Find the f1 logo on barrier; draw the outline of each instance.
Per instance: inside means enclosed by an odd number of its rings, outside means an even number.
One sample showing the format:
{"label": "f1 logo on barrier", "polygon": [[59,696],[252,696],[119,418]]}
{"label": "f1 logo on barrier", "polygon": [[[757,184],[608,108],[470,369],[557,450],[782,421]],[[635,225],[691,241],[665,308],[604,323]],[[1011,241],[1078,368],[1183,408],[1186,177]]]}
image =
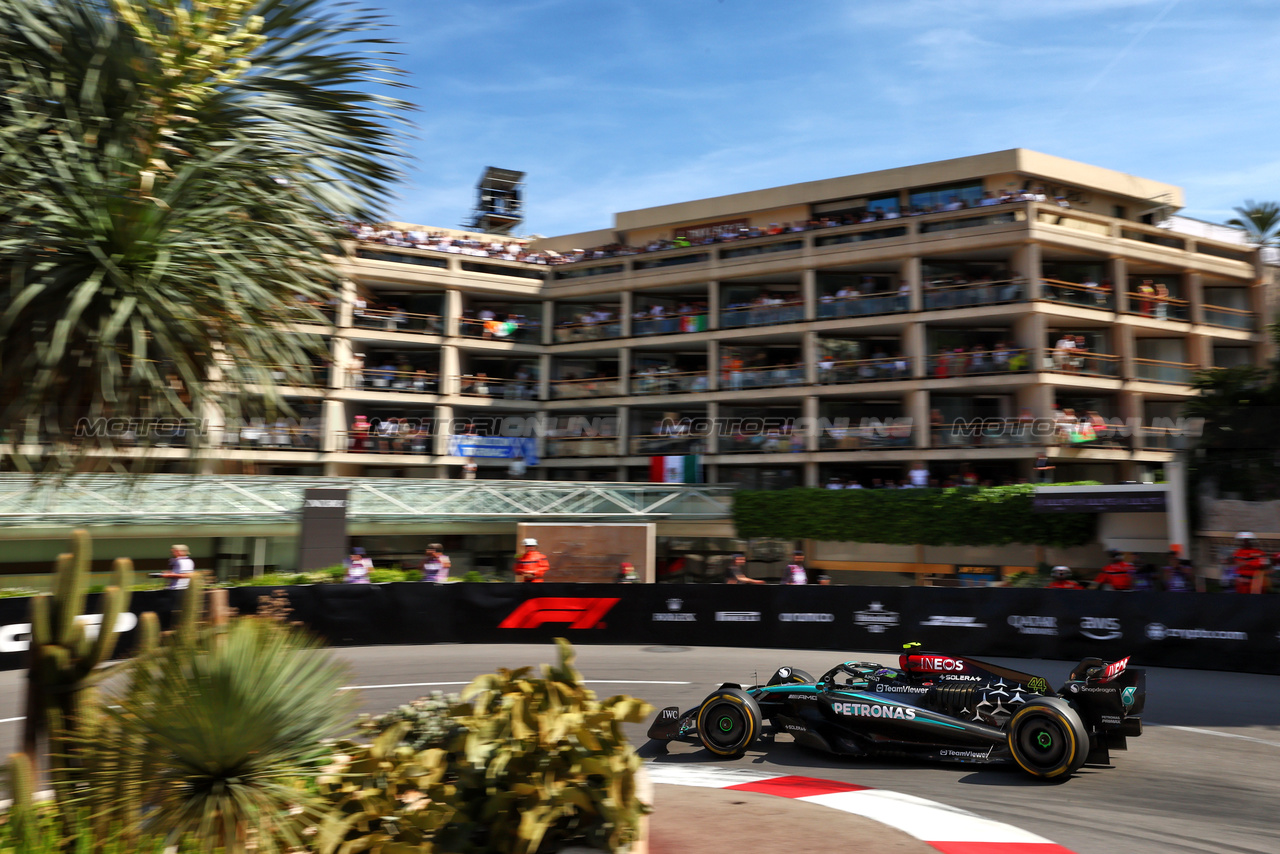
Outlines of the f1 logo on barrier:
{"label": "f1 logo on barrier", "polygon": [[[29,623],[0,626],[0,653],[17,653],[26,652],[30,646],[32,625]],[[84,626],[86,639],[94,642],[99,634],[103,615],[99,614],[80,615],[75,619]],[[131,631],[137,626],[138,620],[135,614],[125,612],[119,614],[116,620],[114,631],[120,633]]]}
{"label": "f1 logo on barrier", "polygon": [[537,628],[547,623],[568,623],[569,629],[586,629],[602,627],[601,619],[621,599],[609,598],[540,597],[528,600],[521,604],[499,624],[498,628],[519,629]]}

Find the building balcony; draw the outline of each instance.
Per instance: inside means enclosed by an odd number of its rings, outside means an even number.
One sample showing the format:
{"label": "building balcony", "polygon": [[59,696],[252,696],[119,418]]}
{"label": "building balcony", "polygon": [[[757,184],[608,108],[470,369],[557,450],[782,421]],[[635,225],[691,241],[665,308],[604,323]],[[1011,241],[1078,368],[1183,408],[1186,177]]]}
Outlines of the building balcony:
{"label": "building balcony", "polygon": [[455,377],[461,396],[474,398],[531,401],[537,399],[538,383],[533,379],[511,379],[490,377],[483,373]]}
{"label": "building balcony", "polygon": [[1158,320],[1170,320],[1187,321],[1190,317],[1189,301],[1173,297],[1161,297],[1141,294],[1129,293],[1124,301],[1123,313],[1151,318]]}
{"label": "building balcony", "polygon": [[708,327],[708,315],[704,312],[699,313],[673,314],[658,316],[652,316],[634,319],[632,325],[632,336],[644,336],[663,335],[706,331]]}
{"label": "building balcony", "polygon": [[1115,311],[1115,296],[1112,290],[1099,284],[1089,287],[1082,284],[1067,282],[1050,278],[1041,279],[1041,300],[1064,305],[1108,311]]}
{"label": "building balcony", "polygon": [[702,454],[706,453],[706,440],[700,436],[692,436],[674,432],[659,434],[641,434],[632,436],[628,443],[630,454],[636,456],[674,455]]}
{"label": "building balcony", "polygon": [[870,359],[831,361],[818,361],[818,382],[822,385],[835,385],[853,383],[879,382],[910,379],[912,375],[912,360],[904,356],[897,356]]}
{"label": "building balcony", "polygon": [[383,391],[393,391],[426,394],[433,394],[438,392],[438,375],[424,370],[408,371],[375,368],[349,369],[346,375],[346,388],[360,390]]}
{"label": "building balcony", "polygon": [[1204,323],[1216,326],[1249,331],[1255,331],[1258,327],[1256,314],[1248,310],[1206,304],[1202,307]]}
{"label": "building balcony", "polygon": [[1019,279],[998,281],[985,281],[947,285],[925,285],[923,292],[923,306],[925,310],[940,310],[965,307],[994,305],[1021,302],[1026,300],[1026,283]]}
{"label": "building balcony", "polygon": [[1112,378],[1119,378],[1121,374],[1121,359],[1118,355],[1106,354],[1065,348],[1048,350],[1045,360],[1045,371],[1070,375],[1079,375]]}
{"label": "building balcony", "polygon": [[615,437],[560,437],[546,439],[545,457],[554,459],[575,458],[592,458],[621,456],[623,442]]}
{"label": "building balcony", "polygon": [[606,340],[619,338],[622,334],[622,325],[620,320],[616,319],[602,322],[568,322],[557,324],[554,333],[554,343],[575,343],[585,341]]}
{"label": "building balcony", "polygon": [[640,372],[633,376],[631,384],[631,395],[657,395],[707,392],[709,380],[707,371],[676,372],[659,370],[651,372]]}
{"label": "building balcony", "polygon": [[869,316],[906,312],[910,306],[907,298],[896,293],[873,293],[864,295],[843,297],[837,296],[823,297],[817,307],[817,316],[819,320]]}
{"label": "building balcony", "polygon": [[356,329],[366,329],[387,332],[413,333],[431,335],[441,335],[444,330],[443,318],[438,315],[416,314],[397,309],[386,309],[358,308],[353,310],[352,327]]}
{"label": "building balcony", "polygon": [[1189,385],[1195,373],[1199,369],[1197,365],[1190,363],[1173,362],[1149,359],[1134,358],[1134,379],[1142,380],[1159,383]]}
{"label": "building balcony", "polygon": [[961,350],[930,355],[926,362],[927,377],[935,379],[996,375],[1019,374],[1026,373],[1034,369],[1030,363],[1031,351],[1023,349],[1004,348],[997,350]]}
{"label": "building balcony", "polygon": [[362,453],[384,455],[410,455],[419,457],[432,454],[433,448],[433,438],[429,431],[411,421],[403,423],[395,419],[386,419],[364,430],[340,431],[334,434],[336,452],[341,453]]}
{"label": "building balcony", "polygon": [[619,396],[625,394],[625,387],[621,378],[615,376],[611,377],[597,377],[551,380],[549,384],[550,396],[553,400]]}
{"label": "building balcony", "polygon": [[804,320],[804,303],[799,300],[767,305],[753,305],[729,307],[720,311],[720,328],[727,329],[750,327],[800,322]]}

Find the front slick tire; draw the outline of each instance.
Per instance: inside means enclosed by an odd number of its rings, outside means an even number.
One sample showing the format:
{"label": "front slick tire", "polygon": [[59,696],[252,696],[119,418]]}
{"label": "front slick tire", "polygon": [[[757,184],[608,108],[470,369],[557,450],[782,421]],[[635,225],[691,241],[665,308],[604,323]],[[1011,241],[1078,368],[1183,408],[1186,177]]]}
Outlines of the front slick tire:
{"label": "front slick tire", "polygon": [[1025,771],[1039,778],[1060,781],[1066,780],[1085,763],[1089,750],[1089,735],[1077,713],[1066,703],[1054,697],[1027,703],[1014,714],[1008,725],[1008,743],[1013,758]]}
{"label": "front slick tire", "polygon": [[705,748],[719,757],[740,757],[757,738],[761,730],[761,715],[755,700],[742,689],[722,688],[709,695],[699,707],[697,718],[697,730],[699,738]]}

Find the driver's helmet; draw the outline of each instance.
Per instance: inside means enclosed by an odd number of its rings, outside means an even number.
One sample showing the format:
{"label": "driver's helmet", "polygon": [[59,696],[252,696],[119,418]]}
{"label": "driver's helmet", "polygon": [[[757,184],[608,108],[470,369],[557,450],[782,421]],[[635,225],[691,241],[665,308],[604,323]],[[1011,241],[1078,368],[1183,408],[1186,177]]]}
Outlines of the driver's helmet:
{"label": "driver's helmet", "polygon": [[890,668],[879,668],[871,675],[878,679],[896,679],[899,675],[898,671]]}
{"label": "driver's helmet", "polygon": [[1052,568],[1051,573],[1052,578],[1057,579],[1066,579],[1071,577],[1071,570],[1068,566],[1060,565]]}

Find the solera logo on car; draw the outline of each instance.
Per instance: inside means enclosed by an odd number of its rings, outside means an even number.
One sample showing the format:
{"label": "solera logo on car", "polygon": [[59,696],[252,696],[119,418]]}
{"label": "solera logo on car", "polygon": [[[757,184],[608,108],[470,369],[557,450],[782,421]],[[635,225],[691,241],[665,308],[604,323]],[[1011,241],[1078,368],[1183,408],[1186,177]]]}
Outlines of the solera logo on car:
{"label": "solera logo on car", "polygon": [[944,673],[963,672],[966,668],[965,662],[956,659],[940,656],[915,655],[910,657],[909,662],[913,671],[928,673]]}
{"label": "solera logo on car", "polygon": [[499,624],[498,628],[519,629],[537,628],[547,623],[568,623],[570,629],[603,628],[602,618],[621,599],[610,598],[540,597],[525,601]]}
{"label": "solera logo on car", "polygon": [[1087,616],[1081,618],[1080,626],[1082,635],[1088,638],[1096,640],[1114,640],[1122,637],[1120,622],[1118,618],[1100,617],[1091,617]]}
{"label": "solera logo on car", "polygon": [[[0,653],[20,653],[29,650],[32,627],[30,623],[0,625]],[[77,616],[76,620],[84,626],[86,638],[92,641],[98,638],[103,615],[98,614]],[[131,631],[136,627],[138,620],[134,613],[120,613],[115,621],[114,632],[119,633]]]}

